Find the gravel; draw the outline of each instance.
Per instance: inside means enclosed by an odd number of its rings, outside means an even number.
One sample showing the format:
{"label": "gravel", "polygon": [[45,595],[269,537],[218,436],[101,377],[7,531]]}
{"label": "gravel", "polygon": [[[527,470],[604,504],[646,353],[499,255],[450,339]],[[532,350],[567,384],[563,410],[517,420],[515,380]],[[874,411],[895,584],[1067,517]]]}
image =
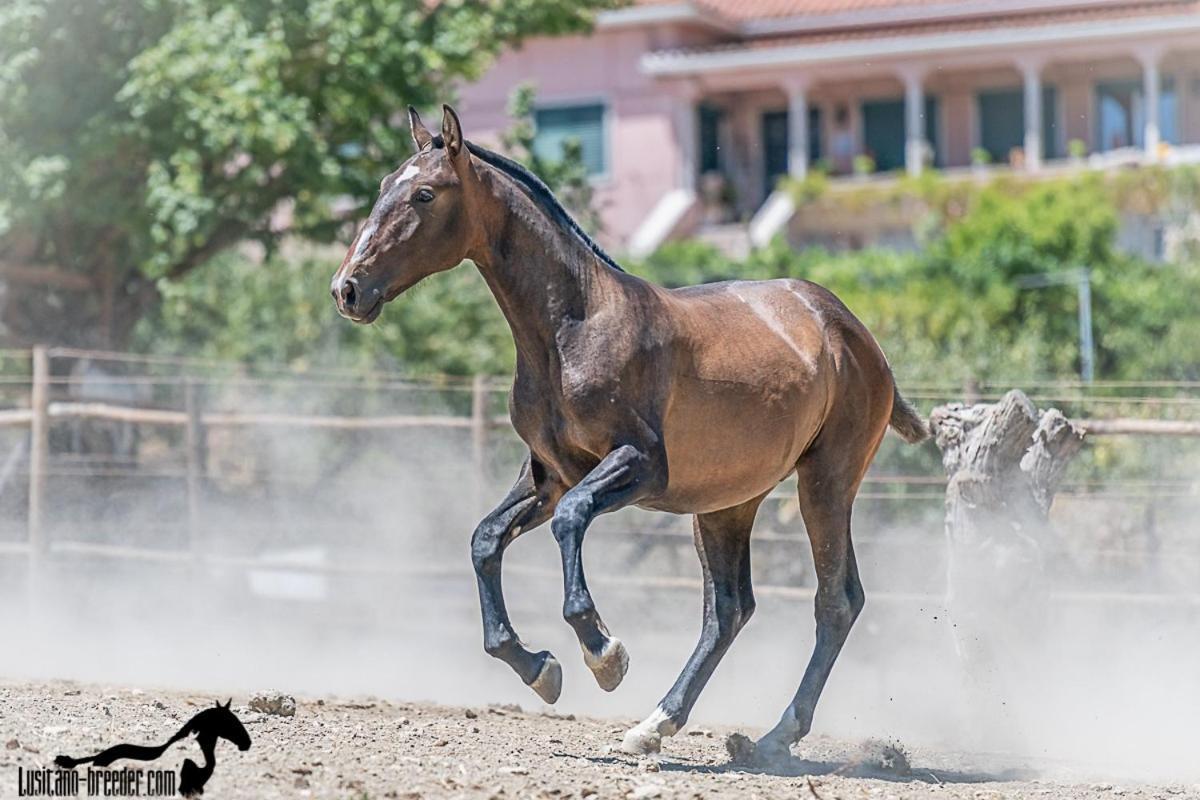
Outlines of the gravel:
{"label": "gravel", "polygon": [[[293,716],[252,710],[251,698],[233,693],[233,707],[252,738],[251,750],[242,753],[225,741],[218,744],[216,769],[204,796],[226,798],[333,798],[346,799],[495,798],[681,800],[746,797],[815,800],[998,800],[1035,797],[1083,800],[1200,798],[1200,786],[1099,783],[1056,770],[1054,778],[994,757],[928,751],[894,742],[846,742],[814,735],[800,746],[792,762],[771,772],[730,765],[724,742],[732,729],[699,728],[664,742],[664,753],[649,760],[619,753],[620,730],[635,721],[567,717],[509,706],[466,708],[368,698],[295,698],[275,692],[266,697],[292,699]],[[122,741],[146,744],[163,742],[185,719],[229,695],[48,682],[0,682],[0,798],[17,796],[17,770],[50,767],[56,754],[87,755]],[[153,766],[177,768],[185,757],[201,760],[194,740],[179,744]]]}

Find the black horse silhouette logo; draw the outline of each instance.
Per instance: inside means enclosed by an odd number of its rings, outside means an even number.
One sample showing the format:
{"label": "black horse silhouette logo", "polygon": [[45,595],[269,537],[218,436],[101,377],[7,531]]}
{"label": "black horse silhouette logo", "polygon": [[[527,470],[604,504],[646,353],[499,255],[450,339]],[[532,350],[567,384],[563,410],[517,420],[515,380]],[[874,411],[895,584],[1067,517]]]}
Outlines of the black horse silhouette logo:
{"label": "black horse silhouette logo", "polygon": [[74,758],[63,755],[56,756],[54,763],[61,768],[70,769],[82,764],[90,763],[104,768],[121,759],[151,761],[158,759],[175,743],[192,735],[196,736],[205,760],[203,765],[198,765],[189,758],[185,760],[180,771],[179,793],[187,798],[203,794],[203,788],[215,769],[215,748],[218,739],[225,739],[236,745],[240,751],[247,751],[251,745],[250,737],[239,719],[230,709],[231,698],[224,706],[219,703],[196,714],[175,734],[160,746],[145,746],[129,744],[119,744],[90,757]]}

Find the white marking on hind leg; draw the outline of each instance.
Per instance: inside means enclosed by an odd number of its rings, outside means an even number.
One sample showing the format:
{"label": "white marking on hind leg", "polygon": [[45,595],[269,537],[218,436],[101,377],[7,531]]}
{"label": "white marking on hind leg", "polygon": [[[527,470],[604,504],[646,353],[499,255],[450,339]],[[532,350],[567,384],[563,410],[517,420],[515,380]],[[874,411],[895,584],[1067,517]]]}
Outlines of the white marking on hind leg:
{"label": "white marking on hind leg", "polygon": [[643,721],[626,732],[622,745],[622,750],[627,753],[638,755],[660,752],[662,737],[673,736],[679,729],[660,706]]}

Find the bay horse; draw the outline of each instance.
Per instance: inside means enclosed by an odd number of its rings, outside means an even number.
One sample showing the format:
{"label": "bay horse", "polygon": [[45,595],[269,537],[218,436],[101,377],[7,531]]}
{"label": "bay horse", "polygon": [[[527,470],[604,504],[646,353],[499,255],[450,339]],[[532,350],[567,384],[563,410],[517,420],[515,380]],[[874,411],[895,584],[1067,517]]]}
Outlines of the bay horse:
{"label": "bay horse", "polygon": [[518,639],[507,613],[501,586],[501,556],[518,536],[547,521],[561,552],[564,581],[563,615],[578,637],[586,663],[604,691],[615,690],[629,667],[626,649],[601,620],[585,580],[581,547],[589,524],[597,515],[629,506],[694,515],[694,536],[704,582],[703,625],[699,642],[675,683],[652,714],[625,734],[622,745],[628,753],[654,752],[685,724],[703,686],[754,610],[749,543],[756,511],[770,490],[794,472],[817,577],[815,647],[797,692],[776,726],[756,743],[755,756],[767,762],[783,757],[810,729],[818,698],[864,600],[850,537],[853,499],[889,424],[909,443],[928,438],[926,422],[898,392],[887,360],[871,334],[831,292],[802,280],[734,281],[667,290],[623,271],[575,222],[540,180],[519,164],[464,139],[457,113],[444,105],[441,136],[427,131],[415,109],[408,109],[416,153],[382,181],[377,201],[332,280],[331,291],[340,315],[358,323],[373,323],[385,305],[424,278],[471,259],[478,268],[510,326],[516,348],[516,369],[509,401],[510,421],[530,451],[514,487],[475,529],[470,546],[480,599],[486,652],[508,664],[547,704],[558,700],[562,668],[549,651],[532,652]]}

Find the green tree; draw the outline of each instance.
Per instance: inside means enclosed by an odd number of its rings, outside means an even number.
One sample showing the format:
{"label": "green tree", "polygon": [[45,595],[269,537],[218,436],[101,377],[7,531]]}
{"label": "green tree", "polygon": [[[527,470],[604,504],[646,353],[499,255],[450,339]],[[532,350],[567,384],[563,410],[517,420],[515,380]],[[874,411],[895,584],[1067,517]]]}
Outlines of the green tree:
{"label": "green tree", "polygon": [[[124,344],[137,321],[158,302],[160,285],[183,277],[232,244],[250,239],[273,245],[283,230],[318,239],[330,239],[346,217],[357,218],[376,194],[379,177],[408,154],[410,146],[403,110],[406,105],[429,106],[450,96],[454,83],[478,77],[500,50],[532,35],[586,31],[594,12],[611,0],[318,0],[11,0],[0,8],[0,260],[45,265],[93,279],[95,292],[57,292],[40,287],[8,292],[2,319],[12,339]],[[331,210],[334,200],[349,201],[341,216]]]}

